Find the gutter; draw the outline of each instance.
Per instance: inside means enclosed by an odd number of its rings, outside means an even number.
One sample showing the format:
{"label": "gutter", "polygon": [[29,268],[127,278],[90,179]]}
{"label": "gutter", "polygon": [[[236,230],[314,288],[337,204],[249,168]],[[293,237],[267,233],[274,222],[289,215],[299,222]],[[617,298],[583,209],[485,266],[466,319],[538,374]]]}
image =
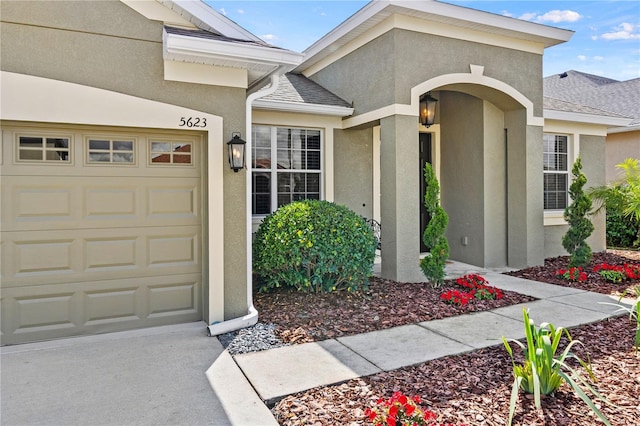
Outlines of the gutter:
{"label": "gutter", "polygon": [[[246,176],[246,233],[247,245],[246,249],[247,257],[247,269],[246,273],[247,279],[247,314],[241,317],[225,321],[214,323],[207,326],[207,334],[211,337],[254,325],[258,320],[258,312],[253,305],[252,258],[252,222],[251,218],[252,194],[249,188],[251,188],[251,172],[247,169]],[[252,148],[252,105],[255,100],[273,93],[278,89],[281,75],[286,72],[286,66],[280,66],[271,76],[271,86],[267,89],[255,92],[249,95],[246,100],[246,109],[245,113],[246,117],[245,139],[246,143],[245,148],[245,164],[250,165],[252,160],[251,158]]]}

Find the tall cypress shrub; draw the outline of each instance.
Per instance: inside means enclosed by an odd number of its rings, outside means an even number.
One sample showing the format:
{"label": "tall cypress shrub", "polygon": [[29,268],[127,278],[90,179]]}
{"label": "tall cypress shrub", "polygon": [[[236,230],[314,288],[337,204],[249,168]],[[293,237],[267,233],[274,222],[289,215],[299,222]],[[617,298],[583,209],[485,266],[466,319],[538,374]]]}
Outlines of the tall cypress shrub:
{"label": "tall cypress shrub", "polygon": [[429,215],[430,219],[423,233],[423,241],[426,246],[429,253],[420,261],[420,267],[424,275],[433,285],[438,286],[444,282],[445,272],[445,263],[449,255],[449,247],[448,242],[444,234],[448,224],[448,216],[439,203],[439,184],[430,164],[426,163],[424,171],[426,186],[424,201],[426,209]]}
{"label": "tall cypress shrub", "polygon": [[571,204],[565,209],[564,216],[569,225],[569,229],[562,239],[562,245],[570,255],[570,259],[569,266],[586,266],[592,258],[592,252],[590,247],[585,240],[590,236],[594,229],[592,222],[587,216],[590,212],[592,208],[592,203],[591,199],[584,191],[584,186],[587,180],[582,171],[581,159],[578,157],[572,169],[572,182],[569,189],[569,193],[572,200]]}

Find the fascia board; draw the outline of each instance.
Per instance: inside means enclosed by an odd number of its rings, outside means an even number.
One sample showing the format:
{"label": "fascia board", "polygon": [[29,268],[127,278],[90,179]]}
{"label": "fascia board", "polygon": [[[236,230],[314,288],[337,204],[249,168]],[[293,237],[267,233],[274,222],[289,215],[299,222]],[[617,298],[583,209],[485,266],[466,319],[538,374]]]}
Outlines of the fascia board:
{"label": "fascia board", "polygon": [[481,31],[487,31],[477,26],[493,27],[498,29],[496,33],[508,36],[504,31],[513,33],[512,37],[525,39],[542,43],[547,48],[567,41],[574,35],[573,31],[530,22],[454,5],[442,3],[433,0],[421,2],[412,1],[378,0],[368,4],[302,52],[305,54],[304,64],[315,64],[314,56],[319,55],[326,49],[363,25],[374,26],[392,14],[397,13],[399,8],[421,12],[426,14],[437,15],[459,22],[461,26]]}
{"label": "fascia board", "polygon": [[619,133],[623,133],[636,131],[640,131],[640,123],[639,125],[635,125],[622,127],[617,127],[608,129],[607,133],[610,134]]}
{"label": "fascia board", "polygon": [[594,124],[598,125],[615,126],[626,126],[633,120],[628,118],[622,118],[602,116],[572,112],[552,110],[545,109],[543,112],[544,119],[573,122]]}
{"label": "fascia board", "polygon": [[262,42],[260,38],[241,27],[200,0],[169,0],[166,2],[175,4],[185,11],[221,33],[227,37],[253,41]]}
{"label": "fascia board", "polygon": [[169,34],[164,30],[164,49],[165,59],[170,59],[170,55],[184,55],[196,57],[230,59],[250,62],[265,63],[277,65],[297,65],[302,61],[303,54],[287,50],[235,43],[173,34]]}
{"label": "fascia board", "polygon": [[513,18],[465,7],[444,3],[438,1],[418,2],[402,0],[398,1],[391,0],[390,4],[431,14],[435,14],[452,19],[469,22],[474,25],[479,24],[497,28],[535,36],[545,39],[549,42],[551,38],[556,43],[550,44],[544,43],[548,47],[568,41],[574,33],[573,31]]}
{"label": "fascia board", "polygon": [[260,109],[277,111],[301,113],[324,115],[342,117],[346,117],[352,115],[354,111],[354,108],[316,104],[310,104],[295,102],[280,101],[261,99],[257,99],[252,104],[256,109]]}

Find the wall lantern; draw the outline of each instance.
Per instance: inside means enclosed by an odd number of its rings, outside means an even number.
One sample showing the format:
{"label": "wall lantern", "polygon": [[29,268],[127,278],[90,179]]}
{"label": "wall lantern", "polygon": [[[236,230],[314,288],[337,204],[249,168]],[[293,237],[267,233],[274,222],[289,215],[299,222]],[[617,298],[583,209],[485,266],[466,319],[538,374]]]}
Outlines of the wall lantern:
{"label": "wall lantern", "polygon": [[428,127],[434,124],[435,114],[436,105],[438,101],[430,96],[430,93],[428,93],[422,97],[420,101],[420,122],[423,126]]}
{"label": "wall lantern", "polygon": [[234,172],[238,172],[239,170],[244,168],[245,158],[245,151],[246,141],[242,140],[239,133],[234,133],[232,139],[227,143],[229,156],[229,163],[231,168]]}

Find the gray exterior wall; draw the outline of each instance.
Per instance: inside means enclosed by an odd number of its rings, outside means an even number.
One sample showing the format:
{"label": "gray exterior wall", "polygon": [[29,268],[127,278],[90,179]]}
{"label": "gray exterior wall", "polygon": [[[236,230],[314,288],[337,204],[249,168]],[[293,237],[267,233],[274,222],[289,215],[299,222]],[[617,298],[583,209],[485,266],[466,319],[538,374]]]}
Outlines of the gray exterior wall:
{"label": "gray exterior wall", "polygon": [[[583,172],[588,180],[585,189],[590,187],[603,185],[606,183],[605,158],[605,138],[600,136],[584,135],[580,135],[580,155],[582,160]],[[568,225],[557,225],[555,226],[546,226],[544,231],[545,243],[545,253],[546,257],[552,257],[568,254],[562,245],[561,240],[568,230]],[[600,214],[590,217],[594,226],[594,231],[587,241],[593,252],[599,252],[606,249],[606,223],[604,214]]]}
{"label": "gray exterior wall", "polygon": [[[456,39],[419,33],[407,30],[393,29],[309,77],[353,104],[357,115],[395,103],[410,104],[410,88],[437,76],[454,73],[470,73],[469,64],[485,66],[484,75],[498,79],[514,87],[534,103],[535,116],[542,116],[542,56],[540,55]],[[385,59],[381,60],[381,54]]]}
{"label": "gray exterior wall", "polygon": [[334,135],[334,202],[347,206],[358,214],[367,218],[373,218],[373,151],[372,140],[373,136],[372,127],[360,130],[335,130]]}
{"label": "gray exterior wall", "polygon": [[440,91],[439,95],[441,134],[441,204],[450,217],[446,235],[449,241],[451,258],[467,263],[477,265],[484,265],[484,227],[485,213],[483,208],[485,195],[484,186],[483,101],[472,96],[456,92]]}
{"label": "gray exterior wall", "polygon": [[[198,110],[224,117],[223,130],[225,137],[235,131],[245,131],[245,89],[201,85],[164,80],[162,44],[162,23],[150,21],[119,1],[92,1],[16,2],[3,0],[0,4],[1,28],[0,59],[2,70],[80,84]],[[244,229],[246,212],[244,172],[234,174],[228,167],[224,167],[224,194],[240,194],[236,196],[226,196],[224,201],[225,233],[225,319],[246,315],[246,236],[238,229]],[[216,149],[227,151],[224,143]],[[225,164],[207,167],[221,167]]]}

